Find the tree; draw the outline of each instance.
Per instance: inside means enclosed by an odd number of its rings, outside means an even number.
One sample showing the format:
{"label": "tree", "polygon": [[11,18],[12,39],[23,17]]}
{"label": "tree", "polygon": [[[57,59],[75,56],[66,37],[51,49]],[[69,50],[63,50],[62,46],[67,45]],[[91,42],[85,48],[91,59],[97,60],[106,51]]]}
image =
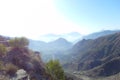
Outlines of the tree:
{"label": "tree", "polygon": [[6,54],[7,50],[5,46],[2,44],[0,44],[0,57],[2,57]]}
{"label": "tree", "polygon": [[9,41],[10,46],[13,47],[22,48],[28,46],[29,42],[29,40],[28,39],[24,37],[18,38],[17,37],[12,39]]}
{"label": "tree", "polygon": [[56,80],[65,80],[65,77],[64,72],[61,66],[60,65],[59,61],[57,60],[50,60],[46,65],[49,72],[55,79]]}

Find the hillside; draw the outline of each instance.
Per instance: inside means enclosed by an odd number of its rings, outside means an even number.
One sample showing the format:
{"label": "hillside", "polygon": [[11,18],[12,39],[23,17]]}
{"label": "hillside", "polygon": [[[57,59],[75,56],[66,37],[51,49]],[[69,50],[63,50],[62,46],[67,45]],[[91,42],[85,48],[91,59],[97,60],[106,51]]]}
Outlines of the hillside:
{"label": "hillside", "polygon": [[4,59],[3,57],[3,61],[7,64],[11,63],[12,64],[18,67],[18,69],[24,69],[27,73],[27,75],[28,73],[31,79],[34,78],[37,80],[42,79],[40,80],[49,78],[51,80],[49,75],[47,74],[45,70],[45,66],[41,59],[40,60],[40,56],[36,53],[33,52],[29,50],[24,48],[25,49],[20,49],[17,48],[10,50],[5,57]]}
{"label": "hillside", "polygon": [[97,76],[108,76],[113,75],[120,72],[120,67],[118,66],[120,62],[119,58],[120,56],[120,33],[117,33],[113,34],[106,36],[98,38],[93,40],[91,39],[85,40],[85,39],[79,42],[74,45],[71,51],[71,55],[68,57],[72,57],[68,60],[71,61],[63,66],[67,69],[70,69],[74,71],[87,71],[85,70],[89,71],[85,73],[87,73],[87,75],[94,76],[92,75]]}
{"label": "hillside", "polygon": [[[8,41],[7,42],[9,45],[10,46],[6,46],[5,44],[0,44],[0,79],[3,80],[30,80],[28,79],[33,80],[44,80],[48,79],[49,80],[53,80],[52,76],[50,75],[46,69],[46,67],[42,60],[39,52],[35,52],[31,50],[27,47],[28,43],[28,40],[25,38],[13,38],[15,39],[11,39]],[[2,40],[5,41],[6,41],[6,39]]]}

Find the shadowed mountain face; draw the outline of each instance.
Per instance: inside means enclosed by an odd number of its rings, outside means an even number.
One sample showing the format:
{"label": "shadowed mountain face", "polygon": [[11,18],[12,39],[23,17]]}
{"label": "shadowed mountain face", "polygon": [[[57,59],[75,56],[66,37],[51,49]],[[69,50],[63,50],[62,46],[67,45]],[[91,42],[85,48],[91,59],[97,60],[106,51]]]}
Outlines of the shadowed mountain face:
{"label": "shadowed mountain face", "polygon": [[[120,56],[120,33],[115,33],[117,34],[112,34],[107,36],[101,37],[94,40],[85,40],[85,39],[79,42],[74,45],[71,51],[71,59],[68,60],[72,61],[64,66],[65,67],[76,70],[81,71],[90,70],[89,72],[94,74],[97,75],[106,76],[115,74],[119,72],[120,72],[120,67],[118,66],[117,66],[120,62],[119,58]],[[109,70],[110,69],[112,70]]]}

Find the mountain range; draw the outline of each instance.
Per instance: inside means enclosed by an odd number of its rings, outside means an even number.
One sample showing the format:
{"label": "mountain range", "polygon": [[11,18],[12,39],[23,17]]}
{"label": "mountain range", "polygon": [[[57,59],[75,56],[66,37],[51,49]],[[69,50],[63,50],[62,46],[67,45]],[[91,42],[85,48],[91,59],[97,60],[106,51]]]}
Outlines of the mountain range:
{"label": "mountain range", "polygon": [[96,32],[95,32],[91,34],[87,35],[82,38],[86,39],[95,39],[99,37],[107,35],[117,33],[115,32],[120,32],[120,30],[102,30],[104,31]]}
{"label": "mountain range", "polygon": [[[60,58],[65,54],[67,57],[66,53],[68,53],[72,50],[68,50],[71,49],[74,45],[74,44],[80,41],[88,40],[89,39],[93,39],[103,36],[111,34],[118,32],[120,31],[118,30],[112,30],[114,31],[108,30],[104,30],[106,31],[97,32],[84,36],[83,36],[76,32],[74,32],[66,34],[59,35],[51,34],[45,35],[41,37],[44,37],[45,40],[49,40],[47,39],[51,40],[50,42],[46,42],[41,40],[42,41],[38,40],[30,40],[29,48],[34,50],[36,51],[40,51],[41,53],[42,55],[43,53],[43,58],[46,56],[50,56],[45,58],[47,59],[44,60],[51,58],[49,59],[51,59],[53,55],[56,57],[58,57],[59,54]],[[76,47],[73,49],[77,49]],[[84,49],[83,51],[85,51]]]}
{"label": "mountain range", "polygon": [[120,32],[120,30],[102,30],[104,31],[95,32],[87,35],[83,35],[78,32],[65,33],[61,34],[52,34],[52,33],[44,35],[39,36],[37,41],[42,41],[48,43],[46,42],[51,42],[56,40],[60,38],[63,38],[70,42],[75,43],[83,39],[93,39],[106,35],[112,34],[118,32]]}
{"label": "mountain range", "polygon": [[[47,42],[47,44],[52,42],[53,44],[54,42],[55,41],[60,39],[64,39],[65,41],[73,43],[73,44],[78,42],[79,41],[83,39],[95,39],[99,37],[111,34],[118,32],[120,32],[120,30],[103,30],[105,31],[95,32],[91,34],[85,35],[81,35],[81,34],[77,32],[73,32],[59,35],[53,34],[49,34],[40,36],[39,39],[40,40],[31,40],[30,38],[30,45],[34,46],[35,45],[36,46],[35,49],[38,50],[37,47],[37,46],[40,47],[37,45],[42,45],[44,48],[44,44],[46,44]],[[33,47],[32,47],[33,49],[35,48]]]}
{"label": "mountain range", "polygon": [[50,42],[56,40],[60,38],[63,38],[70,42],[73,42],[77,40],[82,38],[82,35],[80,33],[76,32],[72,32],[70,33],[58,34],[59,35],[55,34],[48,34],[40,36],[38,39],[45,42]]}
{"label": "mountain range", "polygon": [[86,75],[91,76],[110,76],[116,74],[120,72],[120,41],[119,43],[120,39],[120,33],[116,33],[112,34],[100,37],[96,39],[87,39],[89,40],[84,39],[81,41],[80,41],[73,46],[70,52],[71,52],[69,56],[66,60],[68,59],[68,63],[64,65],[65,69],[69,69],[75,71],[82,72]]}

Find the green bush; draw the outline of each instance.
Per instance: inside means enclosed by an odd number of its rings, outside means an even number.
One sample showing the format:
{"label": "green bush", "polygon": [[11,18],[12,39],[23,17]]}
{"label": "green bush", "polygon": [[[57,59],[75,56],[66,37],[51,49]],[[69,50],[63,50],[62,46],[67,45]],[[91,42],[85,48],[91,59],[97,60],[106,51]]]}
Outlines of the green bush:
{"label": "green bush", "polygon": [[50,60],[46,65],[49,73],[56,79],[54,80],[65,80],[65,77],[64,72],[58,60]]}

